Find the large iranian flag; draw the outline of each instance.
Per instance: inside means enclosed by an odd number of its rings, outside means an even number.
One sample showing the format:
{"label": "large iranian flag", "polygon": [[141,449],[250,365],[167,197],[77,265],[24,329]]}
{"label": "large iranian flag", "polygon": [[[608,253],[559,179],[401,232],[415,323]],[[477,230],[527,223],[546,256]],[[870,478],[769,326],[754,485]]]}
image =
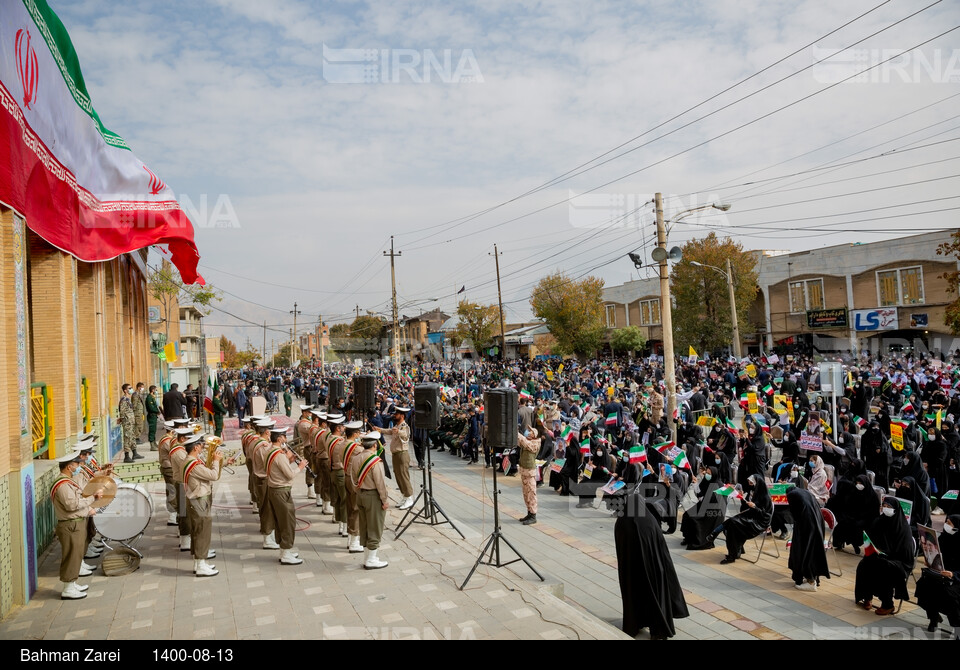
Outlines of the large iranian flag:
{"label": "large iranian flag", "polygon": [[27,226],[50,244],[85,261],[102,261],[152,245],[166,245],[185,283],[203,282],[197,273],[198,254],[193,237],[193,227],[168,186],[134,154],[120,136],[106,128],[91,103],[74,47],[61,21],[43,0],[3,0],[0,4],[0,145],[4,149],[0,163],[0,200],[25,216]]}

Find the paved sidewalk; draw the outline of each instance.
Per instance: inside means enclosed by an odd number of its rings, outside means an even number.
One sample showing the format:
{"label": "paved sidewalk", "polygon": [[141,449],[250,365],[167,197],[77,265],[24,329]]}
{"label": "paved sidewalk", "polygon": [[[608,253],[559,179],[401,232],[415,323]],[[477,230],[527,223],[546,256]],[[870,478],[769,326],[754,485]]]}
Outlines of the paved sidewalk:
{"label": "paved sidewalk", "polygon": [[478,539],[465,543],[448,527],[413,526],[396,542],[392,531],[403,513],[391,509],[380,555],[391,563],[385,570],[362,570],[362,554],[349,554],[333,523],[306,496],[302,481],[293,489],[299,509],[297,547],[305,563],[298,566],[280,566],[278,551],[263,550],[246,492],[246,470],[242,465],[233,476],[225,474],[216,491],[212,546],[217,552],[218,577],[195,578],[189,553],[179,551],[175,528],[166,526],[162,483],[146,484],[156,511],[144,537],[137,546],[145,555],[139,570],[125,577],[105,577],[101,573],[79,580],[90,586],[87,599],[61,602],[58,591],[59,546],[58,542],[41,558],[39,589],[33,600],[0,623],[0,639],[88,640],[135,639],[614,639],[626,637],[614,628],[551,595],[556,581],[544,588],[528,571],[519,576],[510,569],[479,568],[463,592],[458,589],[477,554]]}
{"label": "paved sidewalk", "polygon": [[[245,490],[245,467],[224,479],[217,489],[213,545],[221,574],[213,578],[194,578],[190,557],[178,551],[175,528],[165,527],[165,514],[155,514],[140,547],[145,556],[141,569],[126,577],[93,576],[80,581],[90,584],[89,598],[73,602],[61,602],[56,591],[59,546],[56,542],[40,563],[40,589],[32,602],[0,623],[0,639],[274,639],[335,638],[620,639],[621,606],[613,537],[614,518],[602,509],[575,509],[577,499],[560,497],[547,487],[540,488],[538,524],[524,527],[515,520],[524,514],[519,477],[499,477],[503,535],[549,580],[544,586],[522,562],[500,569],[481,566],[462,593],[458,588],[493,529],[492,471],[435,452],[434,491],[440,505],[466,537],[464,541],[448,526],[414,525],[397,541],[393,532],[402,514],[391,508],[381,555],[391,562],[386,570],[364,571],[361,554],[348,554],[329,516],[321,516],[300,482],[294,489],[299,521],[297,546],[305,562],[299,566],[279,566],[278,553],[263,550]],[[692,616],[677,621],[677,639],[931,638],[945,633],[927,634],[925,616],[909,601],[896,617],[880,617],[855,607],[851,596],[858,557],[840,552],[830,567],[843,569],[843,576],[825,580],[818,594],[797,591],[788,575],[786,546],[778,541],[780,559],[764,555],[756,566],[743,561],[721,567],[722,548],[704,552],[683,551],[679,533],[666,537]],[[162,507],[162,484],[148,484],[158,513]],[[509,547],[500,545],[504,562],[514,557]],[[415,487],[420,488],[420,470],[410,470]],[[392,482],[387,483],[396,502],[401,499]]]}

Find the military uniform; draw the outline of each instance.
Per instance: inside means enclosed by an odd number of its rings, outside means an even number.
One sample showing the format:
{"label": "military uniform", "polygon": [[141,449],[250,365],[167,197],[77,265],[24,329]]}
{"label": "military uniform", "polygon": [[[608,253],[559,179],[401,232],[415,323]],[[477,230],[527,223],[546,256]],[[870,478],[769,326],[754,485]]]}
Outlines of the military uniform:
{"label": "military uniform", "polygon": [[130,398],[125,396],[120,399],[118,410],[120,424],[122,429],[124,455],[124,462],[132,462],[134,450],[136,446],[136,420],[132,403]]}
{"label": "military uniform", "polygon": [[253,474],[256,479],[256,493],[259,506],[260,522],[260,533],[264,538],[265,548],[274,548],[273,534],[275,530],[275,522],[270,506],[270,501],[267,495],[267,472],[266,468],[268,456],[271,450],[269,441],[258,435],[250,448],[253,464]]}
{"label": "military uniform", "polygon": [[401,494],[404,498],[399,507],[404,509],[412,505],[413,489],[409,474],[409,452],[410,430],[409,425],[404,421],[393,428],[384,430],[383,433],[390,436],[389,448],[391,453],[394,471],[396,475],[396,480]]}
{"label": "military uniform", "polygon": [[143,392],[135,391],[131,396],[131,402],[134,414],[134,441],[135,445],[139,444],[146,422],[146,410],[144,396]]}
{"label": "military uniform", "polygon": [[346,536],[347,506],[343,457],[345,453],[346,441],[342,435],[332,435],[329,441],[329,460],[331,472],[331,503],[334,513],[334,522],[340,523],[340,536]]}
{"label": "military uniform", "polygon": [[365,550],[364,568],[369,569],[385,567],[386,563],[378,560],[377,556],[386,516],[385,507],[389,500],[386,487],[382,459],[376,455],[377,443],[364,440],[364,451],[351,459],[349,475],[353,486],[358,492],[359,522],[360,542]]}
{"label": "military uniform", "polygon": [[[56,519],[55,534],[61,545],[60,581],[65,584],[60,599],[80,599],[86,596],[86,587],[79,587],[76,582],[80,575],[84,555],[87,530],[87,520],[91,512],[91,499],[83,497],[81,487],[62,470],[60,476],[56,479],[50,492]],[[74,453],[75,458],[79,455]]]}
{"label": "military uniform", "polygon": [[272,516],[272,524],[275,529],[277,542],[282,552],[280,559],[281,564],[296,565],[303,562],[294,550],[296,527],[295,509],[291,492],[291,484],[300,471],[299,467],[290,462],[289,452],[284,445],[272,443],[266,455],[266,495],[269,501],[269,510]]}
{"label": "military uniform", "polygon": [[[253,473],[253,457],[251,448],[256,440],[261,438],[253,427],[249,427],[241,433],[240,439],[246,467],[248,471],[248,490],[250,497],[250,501],[254,506],[254,513],[258,511],[258,506],[256,479]],[[243,420],[249,422],[248,418]]]}
{"label": "military uniform", "polygon": [[330,506],[331,497],[331,474],[329,456],[329,442],[331,435],[329,429],[325,427],[316,432],[314,444],[314,470],[320,482],[320,490],[317,496],[317,506],[323,506],[323,514],[331,514],[332,510]]}
{"label": "military uniform", "polygon": [[219,477],[219,467],[207,468],[197,454],[197,447],[193,452],[184,459],[181,471],[186,496],[191,528],[191,549],[195,563],[194,572],[199,576],[211,576],[218,573],[211,565],[207,571],[200,568],[208,565],[205,561],[210,554],[210,547],[212,528],[212,502],[213,484]]}
{"label": "military uniform", "polygon": [[182,467],[188,456],[182,443],[176,443],[170,448],[169,457],[175,489],[175,502],[179,532],[181,551],[188,551],[191,547],[191,523],[187,508],[187,504],[182,476]]}
{"label": "military uniform", "polygon": [[220,396],[214,397],[212,402],[213,408],[213,415],[215,431],[214,434],[218,437],[222,437],[224,417],[226,410]]}
{"label": "military uniform", "polygon": [[[296,424],[295,429],[298,440],[295,443],[294,452],[301,458],[305,458],[305,448],[311,443],[310,438],[310,431],[312,427],[311,419],[302,417]],[[305,472],[305,479],[308,492],[308,497],[316,497],[313,491],[314,483],[314,479],[310,472]],[[306,459],[310,462],[309,458]]]}
{"label": "military uniform", "polygon": [[156,398],[153,394],[147,393],[145,400],[145,405],[148,433],[148,439],[151,445],[151,451],[156,451],[158,448],[156,435],[160,410]]}
{"label": "military uniform", "polygon": [[360,458],[363,450],[359,437],[343,444],[343,454],[341,458],[343,465],[344,483],[346,502],[348,546],[350,553],[359,553],[362,549],[359,540],[359,508],[358,503],[359,493],[350,474],[353,461]]}
{"label": "military uniform", "polygon": [[166,507],[168,514],[167,525],[178,525],[177,516],[177,502],[176,483],[173,474],[173,469],[170,457],[170,451],[176,438],[176,434],[171,430],[161,438],[158,444],[158,458],[161,474],[165,483],[166,495]]}

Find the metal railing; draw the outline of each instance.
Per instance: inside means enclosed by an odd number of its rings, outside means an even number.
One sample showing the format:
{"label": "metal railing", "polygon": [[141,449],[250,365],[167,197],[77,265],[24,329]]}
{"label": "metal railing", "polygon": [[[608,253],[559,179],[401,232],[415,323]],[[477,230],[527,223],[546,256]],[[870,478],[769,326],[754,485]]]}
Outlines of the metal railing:
{"label": "metal railing", "polygon": [[45,383],[32,383],[30,397],[31,415],[31,434],[34,459],[45,454],[51,458],[56,457],[55,450],[54,421],[52,391]]}

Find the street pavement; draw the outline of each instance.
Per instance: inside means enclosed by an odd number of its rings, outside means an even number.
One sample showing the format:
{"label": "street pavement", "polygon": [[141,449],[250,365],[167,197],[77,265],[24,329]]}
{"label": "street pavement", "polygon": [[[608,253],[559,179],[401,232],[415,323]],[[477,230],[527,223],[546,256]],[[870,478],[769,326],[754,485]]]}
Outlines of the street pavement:
{"label": "street pavement", "polygon": [[[277,551],[263,551],[247,495],[245,466],[224,477],[216,489],[213,540],[219,577],[197,578],[192,573],[192,559],[178,548],[175,528],[166,527],[162,483],[147,483],[156,511],[138,548],[145,554],[139,571],[122,577],[91,576],[80,581],[91,585],[86,600],[60,601],[58,591],[59,544],[55,543],[39,561],[39,589],[30,603],[0,622],[0,639],[89,640],[124,639],[230,640],[241,639],[627,639],[619,630],[622,617],[612,517],[605,509],[575,509],[576,497],[561,497],[545,486],[539,489],[538,524],[525,527],[516,521],[525,514],[518,477],[498,477],[503,536],[547,579],[542,583],[522,561],[500,568],[481,565],[462,592],[459,588],[494,528],[492,471],[443,453],[434,453],[433,484],[436,501],[467,539],[463,539],[448,525],[413,524],[396,540],[394,532],[404,513],[392,508],[389,514],[380,555],[391,563],[385,570],[362,570],[362,555],[346,553],[346,540],[306,495],[302,480],[293,488],[298,520],[297,548],[305,562],[298,566],[280,566]],[[923,612],[907,601],[897,616],[880,617],[855,606],[852,593],[858,556],[841,552],[829,555],[832,570],[843,574],[824,581],[818,593],[798,592],[789,576],[785,542],[768,540],[758,563],[718,564],[724,555],[722,541],[714,551],[684,552],[679,532],[666,538],[691,615],[676,621],[677,639],[856,639],[948,637],[947,629],[929,635]],[[507,544],[500,543],[502,563],[516,558]],[[422,475],[415,464],[410,474],[418,490]],[[395,503],[401,498],[392,481],[387,480]],[[747,542],[747,555],[758,554],[754,542]],[[230,439],[227,448],[240,446]]]}

